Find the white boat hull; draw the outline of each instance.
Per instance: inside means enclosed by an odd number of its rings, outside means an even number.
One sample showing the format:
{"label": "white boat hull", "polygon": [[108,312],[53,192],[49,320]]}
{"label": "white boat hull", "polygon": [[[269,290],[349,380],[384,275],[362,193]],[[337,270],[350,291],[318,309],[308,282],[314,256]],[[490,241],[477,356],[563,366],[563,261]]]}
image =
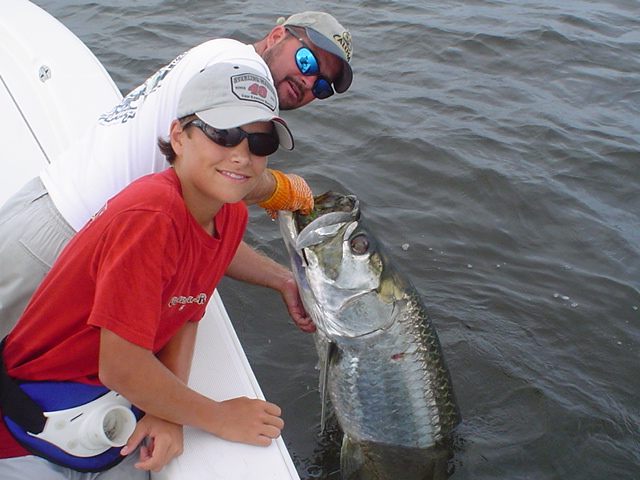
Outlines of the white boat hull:
{"label": "white boat hull", "polygon": [[[26,0],[11,0],[0,3],[0,127],[5,134],[2,144],[2,174],[0,178],[0,205],[4,202],[77,138],[83,134],[88,126],[102,113],[120,101],[121,95],[113,81],[98,60],[77,37],[48,13]],[[193,428],[185,428],[185,452],[152,477],[157,480],[282,480],[299,478],[282,438],[278,438],[270,447],[264,448],[225,441]],[[220,298],[216,291],[200,325],[193,366],[189,386],[217,401],[242,396],[257,398],[264,397]]]}

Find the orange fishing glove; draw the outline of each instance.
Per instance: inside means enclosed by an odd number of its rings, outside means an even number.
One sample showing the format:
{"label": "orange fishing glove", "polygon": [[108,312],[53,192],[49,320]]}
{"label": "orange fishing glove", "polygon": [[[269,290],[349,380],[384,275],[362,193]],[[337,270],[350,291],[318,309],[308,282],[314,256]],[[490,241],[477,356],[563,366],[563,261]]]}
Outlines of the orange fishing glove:
{"label": "orange fishing glove", "polygon": [[308,214],[314,206],[313,194],[310,188],[304,179],[294,174],[288,174],[272,169],[267,169],[274,177],[276,181],[276,189],[269,199],[257,205],[265,209],[269,216],[273,219],[277,218],[277,210],[283,210],[295,211],[299,210],[304,214]]}

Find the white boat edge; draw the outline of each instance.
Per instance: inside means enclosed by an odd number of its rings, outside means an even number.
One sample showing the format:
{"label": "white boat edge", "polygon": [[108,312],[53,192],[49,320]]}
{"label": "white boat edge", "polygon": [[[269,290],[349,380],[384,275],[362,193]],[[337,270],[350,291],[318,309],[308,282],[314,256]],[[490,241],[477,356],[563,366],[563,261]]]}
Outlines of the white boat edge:
{"label": "white boat edge", "polygon": [[[0,112],[0,127],[13,134],[3,144],[3,174],[0,178],[0,206],[25,183],[39,173],[41,169],[76,137],[82,134],[89,123],[120,100],[121,96],[115,84],[100,62],[76,36],[57,20],[39,7],[26,0],[11,0],[0,5]],[[265,448],[230,442],[190,427],[185,427],[185,451],[158,473],[152,473],[153,480],[256,480],[300,480],[282,436]],[[189,386],[217,401],[240,396],[265,398],[219,295],[216,291],[200,324]]]}

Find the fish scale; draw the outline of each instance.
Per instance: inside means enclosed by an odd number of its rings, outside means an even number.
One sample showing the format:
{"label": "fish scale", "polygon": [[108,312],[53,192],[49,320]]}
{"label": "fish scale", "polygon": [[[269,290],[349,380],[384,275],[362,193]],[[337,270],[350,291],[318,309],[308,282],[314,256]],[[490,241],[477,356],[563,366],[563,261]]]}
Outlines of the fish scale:
{"label": "fish scale", "polygon": [[416,323],[410,320],[424,315],[416,301],[409,301],[396,322],[389,330],[372,334],[367,341],[363,339],[338,341],[339,355],[330,365],[329,383],[330,397],[341,427],[356,441],[369,441],[420,448],[428,447],[441,440],[445,432],[459,421],[446,367],[441,361],[439,344],[434,331],[428,322]]}

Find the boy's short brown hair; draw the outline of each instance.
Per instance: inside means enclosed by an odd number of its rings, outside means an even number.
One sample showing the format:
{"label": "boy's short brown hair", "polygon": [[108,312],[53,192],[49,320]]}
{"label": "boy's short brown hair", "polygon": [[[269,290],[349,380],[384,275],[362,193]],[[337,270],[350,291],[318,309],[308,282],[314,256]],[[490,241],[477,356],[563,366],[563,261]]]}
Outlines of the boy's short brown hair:
{"label": "boy's short brown hair", "polygon": [[[157,143],[160,150],[170,165],[174,164],[176,158],[176,154],[171,144],[170,139],[166,138],[159,137]],[[197,118],[196,115],[190,115],[185,117],[180,118],[179,121],[182,127],[191,121]]]}

